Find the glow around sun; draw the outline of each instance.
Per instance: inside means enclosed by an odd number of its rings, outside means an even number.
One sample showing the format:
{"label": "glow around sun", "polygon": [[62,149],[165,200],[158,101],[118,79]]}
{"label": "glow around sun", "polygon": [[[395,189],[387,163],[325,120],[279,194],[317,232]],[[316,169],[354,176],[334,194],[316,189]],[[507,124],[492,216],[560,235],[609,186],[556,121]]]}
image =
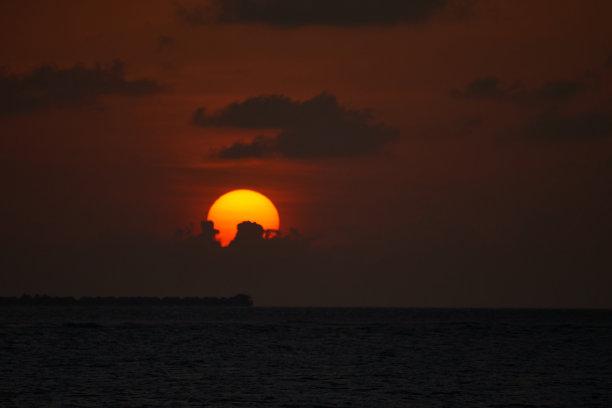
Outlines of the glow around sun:
{"label": "glow around sun", "polygon": [[223,246],[227,246],[235,236],[237,231],[237,225],[244,221],[256,222],[265,229],[279,230],[279,215],[277,210],[272,201],[262,194],[253,190],[243,189],[231,191],[222,195],[213,203],[209,210],[207,219],[214,223],[214,227],[219,230],[218,239]]}

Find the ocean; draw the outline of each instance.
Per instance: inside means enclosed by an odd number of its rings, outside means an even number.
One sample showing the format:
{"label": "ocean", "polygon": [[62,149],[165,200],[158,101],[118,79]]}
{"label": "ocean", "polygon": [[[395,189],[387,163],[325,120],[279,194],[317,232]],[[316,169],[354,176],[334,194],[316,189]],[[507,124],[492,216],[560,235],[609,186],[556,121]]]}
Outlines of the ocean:
{"label": "ocean", "polygon": [[9,306],[0,308],[0,407],[467,407],[612,407],[612,310],[405,309],[365,308],[293,308],[157,306],[77,306]]}

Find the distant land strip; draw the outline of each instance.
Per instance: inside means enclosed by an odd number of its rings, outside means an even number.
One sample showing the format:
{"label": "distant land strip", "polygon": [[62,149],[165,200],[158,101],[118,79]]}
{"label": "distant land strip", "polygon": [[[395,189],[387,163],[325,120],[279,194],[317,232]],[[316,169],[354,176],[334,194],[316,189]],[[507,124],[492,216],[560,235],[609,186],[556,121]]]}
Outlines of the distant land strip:
{"label": "distant land strip", "polygon": [[237,294],[231,297],[120,297],[82,297],[78,298],[70,297],[57,297],[37,294],[33,296],[24,293],[21,297],[0,297],[0,306],[159,306],[220,306],[249,307],[253,305],[253,300],[249,295],[243,294]]}

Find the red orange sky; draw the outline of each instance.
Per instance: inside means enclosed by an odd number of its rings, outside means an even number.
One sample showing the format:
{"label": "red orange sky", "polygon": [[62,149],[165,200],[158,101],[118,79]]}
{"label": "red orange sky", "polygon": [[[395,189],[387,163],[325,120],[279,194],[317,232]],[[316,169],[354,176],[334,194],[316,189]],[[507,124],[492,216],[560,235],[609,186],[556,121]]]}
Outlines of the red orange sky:
{"label": "red orange sky", "polygon": [[[312,13],[279,11],[275,0],[265,1],[258,15],[231,8],[250,1],[3,1],[0,7],[0,162],[2,166],[2,241],[6,250],[36,259],[40,253],[70,251],[77,247],[170,240],[175,230],[201,221],[216,197],[234,188],[250,188],[268,195],[278,208],[283,228],[293,227],[312,239],[315,248],[341,248],[328,261],[331,285],[354,278],[354,290],[335,300],[296,289],[295,302],[261,289],[264,304],[413,305],[418,285],[441,288],[439,296],[432,295],[431,305],[611,306],[609,260],[612,196],[612,26],[608,23],[611,7],[607,2],[557,1],[430,1],[418,10],[393,1],[376,3],[377,13],[365,14],[354,7],[339,13],[315,1]],[[78,274],[58,277],[51,271],[42,282],[26,263],[11,260],[0,276],[4,294],[38,291],[74,294],[110,294],[121,285],[111,279],[101,288]],[[349,278],[344,275],[357,261],[346,253],[366,247],[369,257],[359,263],[371,266]],[[204,5],[215,4],[217,12],[200,19]],[[205,108],[202,120],[193,122],[197,108]],[[515,282],[506,298],[502,287],[509,282]],[[242,142],[241,158],[231,147]],[[377,278],[376,268],[385,268],[384,278]],[[32,74],[44,66],[48,73]]]}

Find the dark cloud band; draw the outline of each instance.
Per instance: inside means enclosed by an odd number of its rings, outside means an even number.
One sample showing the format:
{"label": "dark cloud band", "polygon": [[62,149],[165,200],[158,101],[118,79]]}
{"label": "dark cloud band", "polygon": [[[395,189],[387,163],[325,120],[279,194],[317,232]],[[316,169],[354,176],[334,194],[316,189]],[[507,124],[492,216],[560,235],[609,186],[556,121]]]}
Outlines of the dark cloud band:
{"label": "dark cloud band", "polygon": [[521,133],[527,137],[533,139],[589,139],[607,137],[612,137],[612,114],[604,112],[589,112],[578,115],[566,116],[555,112],[541,115],[530,121],[521,129]]}
{"label": "dark cloud band", "polygon": [[273,26],[290,28],[311,25],[338,26],[388,25],[404,23],[418,23],[429,19],[447,4],[449,0],[289,0],[213,0],[200,7],[192,8],[178,7],[179,15],[186,21],[194,25],[217,23],[261,23]]}
{"label": "dark cloud band", "polygon": [[538,87],[531,89],[527,89],[517,84],[509,86],[502,86],[501,80],[493,76],[477,78],[467,85],[463,90],[451,90],[450,94],[453,98],[489,101],[502,101],[524,107],[533,108],[541,112],[514,131],[527,138],[547,140],[560,139],[587,139],[607,137],[612,136],[612,115],[609,110],[595,107],[586,110],[579,114],[568,114],[565,109],[560,109],[567,103],[575,100],[587,90],[591,90],[598,87],[585,81],[577,80],[556,80],[547,82]]}
{"label": "dark cloud band", "polygon": [[112,94],[119,95],[144,95],[159,92],[163,90],[162,86],[150,79],[126,80],[122,61],[115,60],[111,66],[103,67],[98,64],[92,68],[85,67],[79,64],[69,68],[59,68],[54,65],[43,65],[24,75],[8,74],[0,73],[0,114],[26,113],[38,111],[53,107],[71,107],[93,102],[99,96]]}
{"label": "dark cloud band", "polygon": [[454,90],[449,93],[456,98],[496,100],[512,102],[522,104],[548,103],[558,101],[568,100],[577,96],[587,88],[586,82],[571,80],[560,80],[550,81],[537,88],[530,90],[523,89],[518,85],[512,85],[507,87],[503,87],[501,81],[496,77],[491,76],[476,79],[467,85],[465,89],[461,90]]}
{"label": "dark cloud band", "polygon": [[197,110],[192,119],[193,124],[205,127],[225,126],[256,129],[281,129],[275,137],[258,136],[251,143],[236,143],[229,147],[223,149],[217,154],[221,158],[230,158],[234,159],[277,156],[300,158],[360,156],[377,152],[382,146],[395,140],[398,136],[398,130],[381,123],[372,123],[371,112],[367,110],[351,110],[341,107],[333,95],[323,93],[305,101],[295,101],[282,95],[264,95],[233,103],[211,115],[207,115],[202,107]]}

